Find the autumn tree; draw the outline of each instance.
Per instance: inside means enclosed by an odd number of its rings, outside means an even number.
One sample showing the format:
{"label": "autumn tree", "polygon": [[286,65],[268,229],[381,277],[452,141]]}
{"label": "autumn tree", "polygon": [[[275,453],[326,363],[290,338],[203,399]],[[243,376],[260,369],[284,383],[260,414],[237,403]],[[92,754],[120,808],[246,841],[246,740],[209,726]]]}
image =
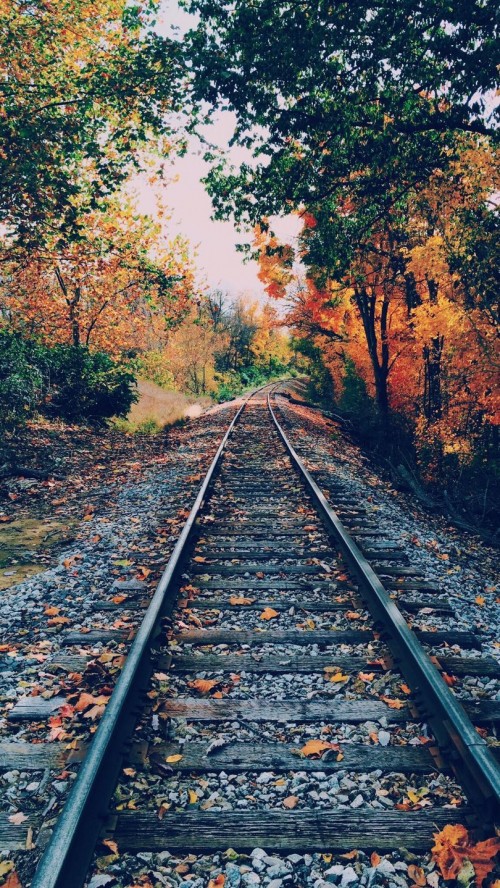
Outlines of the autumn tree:
{"label": "autumn tree", "polygon": [[0,320],[11,329],[47,344],[65,343],[103,351],[118,357],[131,350],[140,351],[165,341],[166,331],[179,324],[188,313],[194,290],[194,270],[187,243],[180,236],[169,242],[162,233],[161,222],[137,213],[132,201],[122,194],[103,211],[90,211],[80,215],[80,238],[62,245],[57,238],[36,250],[26,250],[4,263],[0,291]]}

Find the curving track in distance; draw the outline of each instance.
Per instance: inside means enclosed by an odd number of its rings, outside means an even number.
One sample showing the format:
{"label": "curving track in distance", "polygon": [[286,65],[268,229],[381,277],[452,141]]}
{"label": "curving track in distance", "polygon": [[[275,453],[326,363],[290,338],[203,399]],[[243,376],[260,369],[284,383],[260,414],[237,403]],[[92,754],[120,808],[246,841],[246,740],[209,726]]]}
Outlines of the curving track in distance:
{"label": "curving track in distance", "polygon": [[[434,831],[447,823],[466,822],[488,830],[499,814],[500,778],[497,761],[475,726],[493,730],[500,717],[498,703],[461,704],[445,682],[425,649],[440,647],[439,667],[459,681],[463,675],[499,675],[494,661],[449,657],[446,644],[475,645],[470,633],[411,631],[407,623],[432,600],[433,589],[405,566],[380,529],[339,492],[338,503],[328,501],[287,437],[273,385],[252,395],[229,426],[139,630],[65,808],[32,882],[32,888],[77,888],[84,883],[98,837],[115,840],[121,852],[247,850],[258,847],[285,852],[412,849],[429,850]],[[440,771],[459,781],[467,799],[463,804],[401,810],[387,809],[380,801],[350,805],[308,796],[307,779],[347,772],[356,793],[356,775],[377,770],[390,786],[393,773],[413,775],[412,780],[423,785]],[[231,792],[221,805],[183,793],[159,813],[156,800],[161,792],[168,799],[169,781],[209,775],[207,786],[224,773],[245,776],[257,788],[263,773],[291,787],[298,772],[308,774],[291,811],[271,794],[268,806],[257,791],[243,806],[231,802]],[[144,792],[134,811],[110,799],[127,799],[127,773],[140,773]],[[326,745],[320,757],[298,756],[308,740],[321,738]],[[397,603],[391,597],[401,575],[412,595],[400,591]],[[351,536],[333,507],[350,516]],[[373,742],[373,725],[384,742]],[[374,681],[384,692],[373,694]]]}

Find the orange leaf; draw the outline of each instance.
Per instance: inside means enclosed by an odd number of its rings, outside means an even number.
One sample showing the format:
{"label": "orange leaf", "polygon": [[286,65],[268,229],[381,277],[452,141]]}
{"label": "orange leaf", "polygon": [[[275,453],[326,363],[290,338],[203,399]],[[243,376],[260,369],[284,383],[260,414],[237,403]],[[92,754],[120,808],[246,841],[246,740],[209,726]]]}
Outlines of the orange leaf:
{"label": "orange leaf", "polygon": [[95,697],[91,694],[84,692],[80,696],[77,702],[74,706],[74,710],[78,712],[83,711],[89,707],[93,705],[103,705],[107,703],[110,697],[102,695]]}
{"label": "orange leaf", "polygon": [[266,607],[260,616],[260,620],[270,620],[279,616],[279,613],[271,607]]}
{"label": "orange leaf", "polygon": [[211,879],[208,884],[208,888],[222,888],[225,884],[225,875],[219,874],[215,879]]}
{"label": "orange leaf", "polygon": [[62,616],[57,616],[48,620],[48,624],[49,626],[56,625],[70,624],[70,620],[68,617]]}
{"label": "orange leaf", "polygon": [[476,604],[482,607],[485,605],[486,601],[484,597],[485,596],[478,595],[477,597],[476,595],[475,602]]}
{"label": "orange leaf", "polygon": [[188,683],[188,686],[196,690],[200,693],[204,694],[208,693],[215,687],[221,683],[218,679],[213,679],[209,680],[205,679],[197,679]]}
{"label": "orange leaf", "polygon": [[345,615],[347,619],[352,620],[357,620],[361,618],[361,617],[360,613],[351,611],[347,611]]}
{"label": "orange leaf", "polygon": [[59,614],[59,608],[55,606],[47,606],[44,610],[44,614],[48,616],[55,616]]}
{"label": "orange leaf", "polygon": [[376,674],[372,672],[370,673],[359,672],[359,679],[366,682],[371,682]]}
{"label": "orange leaf", "polygon": [[252,599],[240,596],[231,596],[229,600],[231,605],[235,606],[242,605],[252,605],[255,599]]}
{"label": "orange leaf", "polygon": [[410,878],[414,881],[414,883],[422,888],[426,885],[426,876],[423,868],[412,864],[408,868],[408,874]]}
{"label": "orange leaf", "polygon": [[110,849],[113,854],[118,854],[118,848],[117,844],[114,840],[110,839],[104,839],[103,841],[102,839],[102,844],[106,847]]}
{"label": "orange leaf", "polygon": [[381,862],[381,858],[379,854],[376,852],[372,852],[370,860],[371,864],[372,867],[376,867]]}
{"label": "orange leaf", "polygon": [[112,599],[113,603],[117,604],[121,604],[123,602],[127,599],[127,595],[122,595],[118,594],[112,597]]}
{"label": "orange leaf", "polygon": [[207,559],[203,556],[195,556],[193,560],[198,563],[205,563]]}
{"label": "orange leaf", "polygon": [[294,809],[298,803],[300,799],[296,796],[294,796],[293,795],[288,797],[283,800],[283,806],[287,808],[288,809]]}
{"label": "orange leaf", "polygon": [[435,843],[432,849],[433,858],[444,879],[455,879],[460,871],[466,857],[474,867],[476,878],[476,885],[480,888],[484,880],[494,867],[496,855],[500,852],[500,836],[481,841],[475,844],[470,842],[468,831],[463,825],[447,825],[438,833],[434,834]]}
{"label": "orange leaf", "polygon": [[8,876],[6,880],[3,884],[3,888],[23,888],[22,884],[16,872],[11,872]]}
{"label": "orange leaf", "polygon": [[326,750],[331,749],[338,750],[340,746],[336,743],[333,743],[317,739],[310,739],[300,750],[300,755],[307,757],[320,757]]}
{"label": "orange leaf", "polygon": [[397,698],[393,699],[383,695],[379,698],[387,704],[389,708],[394,709],[399,709],[403,708],[405,704]]}

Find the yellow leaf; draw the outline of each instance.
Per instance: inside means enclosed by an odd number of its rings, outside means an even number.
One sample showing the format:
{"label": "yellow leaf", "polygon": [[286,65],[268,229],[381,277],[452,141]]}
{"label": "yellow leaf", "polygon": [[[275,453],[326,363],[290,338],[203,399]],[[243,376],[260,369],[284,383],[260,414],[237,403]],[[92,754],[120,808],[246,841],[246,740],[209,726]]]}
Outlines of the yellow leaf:
{"label": "yellow leaf", "polygon": [[189,800],[190,804],[194,804],[198,802],[198,798],[197,794],[194,790],[190,789],[188,790]]}
{"label": "yellow leaf", "polygon": [[261,613],[260,618],[262,620],[270,620],[274,618],[279,617],[279,613],[271,607],[266,607],[264,611]]}
{"label": "yellow leaf", "polygon": [[329,681],[335,683],[339,683],[348,680],[349,676],[339,672],[329,677]]}
{"label": "yellow leaf", "polygon": [[181,754],[173,754],[165,758],[166,762],[171,764],[172,763],[176,763],[183,759],[183,755]]}

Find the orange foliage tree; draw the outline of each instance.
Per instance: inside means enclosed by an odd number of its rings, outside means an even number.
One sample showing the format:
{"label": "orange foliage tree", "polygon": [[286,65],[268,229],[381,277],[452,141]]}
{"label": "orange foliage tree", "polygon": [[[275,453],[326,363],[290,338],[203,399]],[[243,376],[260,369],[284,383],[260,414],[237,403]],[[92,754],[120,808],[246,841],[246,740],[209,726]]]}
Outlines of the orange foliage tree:
{"label": "orange foliage tree", "polygon": [[[339,277],[317,259],[323,254],[328,257],[328,221],[322,206],[305,213],[298,257],[308,265],[306,281],[298,284],[298,270],[293,271],[289,248],[282,248],[271,233],[258,230],[255,243],[261,256],[261,274],[271,297],[289,297],[288,321],[298,336],[310,337],[320,348],[340,396],[351,366],[374,399],[385,427],[395,411],[403,415],[412,426],[421,452],[426,451],[427,474],[437,474],[442,456],[455,454],[460,462],[472,459],[478,438],[488,436],[498,427],[498,391],[495,385],[498,299],[493,287],[491,232],[495,211],[493,196],[498,187],[492,150],[483,140],[466,141],[446,174],[437,171],[422,190],[410,193],[402,213],[389,213],[354,250],[347,270]],[[471,241],[482,238],[483,254]],[[344,205],[337,211],[348,217],[350,210]]]}
{"label": "orange foliage tree", "polygon": [[162,342],[168,330],[186,316],[194,289],[194,270],[187,242],[179,237],[170,242],[163,236],[160,222],[136,212],[133,203],[122,197],[109,204],[106,212],[94,211],[83,215],[80,239],[60,246],[57,242],[41,249],[17,254],[16,259],[4,262],[0,293],[0,319],[11,328],[47,344],[64,343],[105,351],[115,357],[131,350],[141,350]]}

